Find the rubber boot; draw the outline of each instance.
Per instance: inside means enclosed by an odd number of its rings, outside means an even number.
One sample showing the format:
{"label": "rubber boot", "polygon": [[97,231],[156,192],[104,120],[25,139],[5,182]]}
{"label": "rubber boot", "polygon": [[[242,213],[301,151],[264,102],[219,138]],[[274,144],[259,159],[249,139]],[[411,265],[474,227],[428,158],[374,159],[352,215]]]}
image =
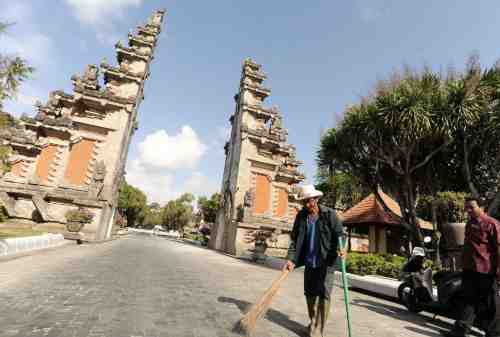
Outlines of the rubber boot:
{"label": "rubber boot", "polygon": [[329,299],[321,299],[319,300],[318,309],[318,322],[317,324],[319,328],[320,334],[321,337],[325,337],[324,332],[327,320],[328,320],[330,311],[330,303],[331,303]]}
{"label": "rubber boot", "polygon": [[308,336],[311,337],[320,337],[319,324],[318,326],[319,321],[318,316],[319,311],[318,309],[319,301],[318,297],[314,296],[310,296],[312,297],[306,297],[306,299],[310,321],[310,323],[308,327]]}

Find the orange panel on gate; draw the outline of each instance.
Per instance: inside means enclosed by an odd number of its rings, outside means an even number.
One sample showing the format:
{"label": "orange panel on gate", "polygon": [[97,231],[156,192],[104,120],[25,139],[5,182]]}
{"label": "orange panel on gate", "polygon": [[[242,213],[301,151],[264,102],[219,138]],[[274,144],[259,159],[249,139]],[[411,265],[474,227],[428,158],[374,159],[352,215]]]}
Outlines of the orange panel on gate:
{"label": "orange panel on gate", "polygon": [[70,152],[69,159],[65,174],[65,180],[69,183],[73,185],[83,185],[85,181],[89,163],[92,157],[94,146],[95,141],[86,139],[84,139],[79,142],[74,144],[73,145]]}
{"label": "orange panel on gate", "polygon": [[259,214],[265,213],[269,209],[270,199],[270,183],[267,176],[259,174],[256,174],[256,180],[255,204],[254,213]]}
{"label": "orange panel on gate", "polygon": [[58,147],[57,145],[50,144],[43,148],[37,162],[36,170],[36,174],[39,178],[42,183],[47,183],[50,171],[50,167],[52,164],[57,153]]}
{"label": "orange panel on gate", "polygon": [[10,172],[13,175],[18,177],[22,177],[23,175],[24,160],[20,160],[13,164],[12,164]]}
{"label": "orange panel on gate", "polygon": [[279,217],[283,217],[287,214],[288,206],[288,195],[287,191],[279,187],[278,192],[278,202],[277,207],[275,211],[275,215]]}

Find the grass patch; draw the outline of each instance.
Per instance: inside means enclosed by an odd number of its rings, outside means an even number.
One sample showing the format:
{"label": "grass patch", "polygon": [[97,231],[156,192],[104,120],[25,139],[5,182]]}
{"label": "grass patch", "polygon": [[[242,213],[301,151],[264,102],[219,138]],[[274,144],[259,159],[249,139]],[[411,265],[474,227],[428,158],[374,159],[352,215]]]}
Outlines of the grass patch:
{"label": "grass patch", "polygon": [[40,230],[36,230],[28,228],[4,228],[0,227],[0,239],[3,239],[19,237],[36,236],[46,234],[47,232]]}

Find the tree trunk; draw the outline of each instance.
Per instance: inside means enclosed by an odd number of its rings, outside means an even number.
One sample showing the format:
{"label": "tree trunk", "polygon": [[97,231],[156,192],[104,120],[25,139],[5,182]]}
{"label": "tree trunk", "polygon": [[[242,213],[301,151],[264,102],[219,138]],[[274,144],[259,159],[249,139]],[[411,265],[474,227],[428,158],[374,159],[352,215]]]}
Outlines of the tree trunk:
{"label": "tree trunk", "polygon": [[469,160],[469,151],[468,146],[467,139],[464,135],[463,146],[464,162],[463,166],[463,170],[466,181],[468,186],[471,193],[475,198],[479,198],[479,193],[472,180],[470,169]]}
{"label": "tree trunk", "polygon": [[435,246],[436,256],[435,262],[438,267],[442,266],[441,265],[440,254],[440,248],[439,250],[440,242],[440,235],[438,231],[437,220],[437,215],[436,204],[434,200],[433,199],[431,206],[432,217],[432,221],[434,233],[439,234],[435,236],[437,239],[434,245]]}
{"label": "tree trunk", "polygon": [[348,252],[351,252],[352,246],[351,240],[352,238],[352,227],[349,226],[348,229],[348,248],[347,246]]}
{"label": "tree trunk", "polygon": [[421,244],[423,240],[422,234],[418,225],[416,213],[416,209],[415,200],[416,200],[415,193],[410,175],[408,173],[404,178],[403,194],[405,203],[404,208],[400,208],[404,219],[410,226],[412,234],[412,239],[416,241],[417,244]]}
{"label": "tree trunk", "polygon": [[330,207],[331,207],[334,209],[336,209],[337,199],[337,188],[336,183],[333,178],[334,178],[334,170],[333,165],[329,165],[329,169],[328,167],[329,173],[329,180],[332,186],[331,195],[331,203]]}

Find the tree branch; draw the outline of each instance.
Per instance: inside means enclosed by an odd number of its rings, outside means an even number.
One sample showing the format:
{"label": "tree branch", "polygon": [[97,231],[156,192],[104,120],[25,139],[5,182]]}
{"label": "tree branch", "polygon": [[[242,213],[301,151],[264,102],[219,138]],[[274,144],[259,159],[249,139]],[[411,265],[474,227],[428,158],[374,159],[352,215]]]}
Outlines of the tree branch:
{"label": "tree branch", "polygon": [[413,173],[414,171],[427,164],[435,155],[446,147],[451,144],[451,140],[448,140],[443,143],[443,144],[426,156],[424,160],[412,168],[410,169],[409,173]]}
{"label": "tree branch", "polygon": [[402,168],[398,166],[394,163],[394,159],[390,156],[385,154],[381,148],[377,147],[377,153],[373,154],[374,158],[389,165],[397,174],[401,175],[405,174]]}

